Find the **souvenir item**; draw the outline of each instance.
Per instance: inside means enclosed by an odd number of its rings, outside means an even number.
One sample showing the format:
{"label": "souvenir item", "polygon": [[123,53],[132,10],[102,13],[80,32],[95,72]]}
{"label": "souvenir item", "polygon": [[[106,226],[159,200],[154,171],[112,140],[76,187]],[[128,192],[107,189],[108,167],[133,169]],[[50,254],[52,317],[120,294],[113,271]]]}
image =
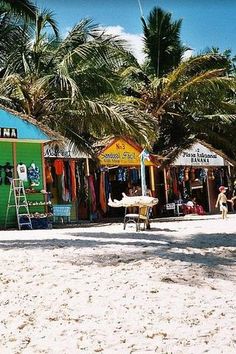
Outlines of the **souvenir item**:
{"label": "souvenir item", "polygon": [[189,170],[191,170],[187,167],[186,166],[184,173],[184,180],[187,181],[189,180]]}
{"label": "souvenir item", "polygon": [[11,184],[13,177],[13,166],[11,165],[10,164],[8,161],[4,167],[5,175],[5,184],[7,185]]}
{"label": "souvenir item", "polygon": [[53,179],[51,171],[51,167],[49,163],[46,163],[45,170],[46,184],[51,184],[53,183]]}
{"label": "souvenir item", "polygon": [[33,186],[38,186],[40,183],[40,172],[38,167],[33,163],[32,162],[29,168],[28,166],[28,178],[30,182],[30,185]]}
{"label": "souvenir item", "polygon": [[182,183],[184,180],[184,168],[181,168],[179,172],[179,174],[178,178],[180,183]]}
{"label": "souvenir item", "polygon": [[200,169],[199,176],[199,180],[202,182],[206,181],[207,175],[207,169]]}
{"label": "souvenir item", "polygon": [[62,175],[64,171],[64,165],[63,160],[59,159],[56,159],[54,162],[54,166],[56,175]]}
{"label": "souvenir item", "polygon": [[28,181],[27,172],[27,168],[25,164],[21,163],[20,162],[17,166],[17,171],[19,179],[20,179],[25,182]]}

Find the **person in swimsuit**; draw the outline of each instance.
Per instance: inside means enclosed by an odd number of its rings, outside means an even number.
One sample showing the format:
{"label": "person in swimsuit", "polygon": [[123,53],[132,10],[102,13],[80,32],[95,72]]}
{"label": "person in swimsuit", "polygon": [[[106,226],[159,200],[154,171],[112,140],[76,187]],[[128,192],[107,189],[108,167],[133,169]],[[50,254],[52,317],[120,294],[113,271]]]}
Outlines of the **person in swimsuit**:
{"label": "person in swimsuit", "polygon": [[217,200],[215,206],[217,209],[218,205],[220,206],[220,210],[222,213],[222,219],[226,219],[227,217],[228,209],[227,202],[231,202],[232,204],[232,200],[228,200],[225,194],[227,188],[223,186],[219,187],[219,192]]}

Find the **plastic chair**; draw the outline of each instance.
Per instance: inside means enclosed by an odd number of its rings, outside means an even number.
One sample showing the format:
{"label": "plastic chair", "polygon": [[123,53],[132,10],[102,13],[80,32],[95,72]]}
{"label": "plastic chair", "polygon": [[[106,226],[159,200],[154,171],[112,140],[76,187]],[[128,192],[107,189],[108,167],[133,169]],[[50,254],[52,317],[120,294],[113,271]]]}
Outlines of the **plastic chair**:
{"label": "plastic chair", "polygon": [[139,213],[127,213],[127,206],[125,209],[124,224],[123,228],[126,229],[126,228],[127,223],[135,223],[136,225],[136,231],[140,231],[141,230],[140,225],[143,221],[144,225],[144,229],[147,228],[149,228],[150,223],[149,222],[149,207],[139,207]]}

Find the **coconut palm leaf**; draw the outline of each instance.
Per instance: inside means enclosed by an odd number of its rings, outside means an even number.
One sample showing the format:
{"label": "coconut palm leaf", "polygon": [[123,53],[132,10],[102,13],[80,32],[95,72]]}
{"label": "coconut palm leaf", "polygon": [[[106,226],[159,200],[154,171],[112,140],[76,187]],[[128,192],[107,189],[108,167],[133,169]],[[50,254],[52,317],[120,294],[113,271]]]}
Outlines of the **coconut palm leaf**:
{"label": "coconut palm leaf", "polygon": [[26,20],[35,20],[37,11],[37,7],[36,6],[32,1],[28,0],[1,0],[0,3],[0,9],[11,13],[15,15],[21,16]]}
{"label": "coconut palm leaf", "polygon": [[147,21],[143,18],[141,18],[143,28],[145,49],[148,59],[146,63],[147,68],[157,77],[161,77],[169,72],[179,64],[185,52],[188,48],[183,45],[180,40],[180,33],[182,22],[182,20],[173,21],[171,13],[165,11],[160,8],[154,7],[148,16]]}

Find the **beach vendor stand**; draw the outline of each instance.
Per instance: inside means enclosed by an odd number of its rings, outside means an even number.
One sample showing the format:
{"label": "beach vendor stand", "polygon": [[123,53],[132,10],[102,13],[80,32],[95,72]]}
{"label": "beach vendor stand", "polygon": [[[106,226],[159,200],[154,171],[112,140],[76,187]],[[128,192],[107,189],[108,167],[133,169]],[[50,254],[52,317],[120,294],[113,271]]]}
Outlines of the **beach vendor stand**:
{"label": "beach vendor stand", "polygon": [[19,114],[11,110],[7,110],[0,105],[0,228],[4,228],[6,223],[8,228],[17,226],[16,209],[12,207],[9,211],[8,216],[6,221],[6,214],[10,189],[13,179],[20,179],[23,183],[33,228],[48,227],[48,221],[50,202],[48,195],[45,190],[46,186],[44,167],[43,144],[59,137],[47,128],[28,116]]}
{"label": "beach vendor stand", "polygon": [[[141,186],[141,160],[140,156],[144,149],[138,144],[132,140],[126,137],[115,137],[108,142],[98,154],[99,166],[100,164],[99,173],[99,192],[98,201],[102,215],[107,216],[118,217],[123,216],[124,210],[117,208],[108,208],[109,204],[108,205],[109,194],[113,200],[114,199],[120,200],[122,197],[122,193],[128,194],[128,190],[136,186]],[[154,198],[156,195],[156,186],[155,182],[156,170],[159,166],[159,162],[154,155],[150,154],[149,159],[144,161],[145,166],[144,170],[147,186],[145,186]]]}
{"label": "beach vendor stand", "polygon": [[90,219],[92,213],[96,211],[96,199],[94,191],[94,177],[91,171],[90,164],[91,157],[79,150],[74,143],[70,141],[66,141],[63,147],[56,144],[45,145],[44,148],[45,168],[46,186],[46,190],[51,193],[51,199],[53,203],[54,222],[77,222],[82,219]]}
{"label": "beach vendor stand", "polygon": [[164,168],[165,192],[167,205],[174,205],[176,215],[185,214],[187,209],[186,206],[189,200],[194,199],[201,208],[198,213],[213,213],[217,212],[215,205],[220,186],[223,185],[228,187],[229,194],[232,188],[232,174],[233,162],[224,154],[210,145],[202,141],[195,141],[189,148],[181,151],[173,160],[170,153],[167,157],[172,161]]}

